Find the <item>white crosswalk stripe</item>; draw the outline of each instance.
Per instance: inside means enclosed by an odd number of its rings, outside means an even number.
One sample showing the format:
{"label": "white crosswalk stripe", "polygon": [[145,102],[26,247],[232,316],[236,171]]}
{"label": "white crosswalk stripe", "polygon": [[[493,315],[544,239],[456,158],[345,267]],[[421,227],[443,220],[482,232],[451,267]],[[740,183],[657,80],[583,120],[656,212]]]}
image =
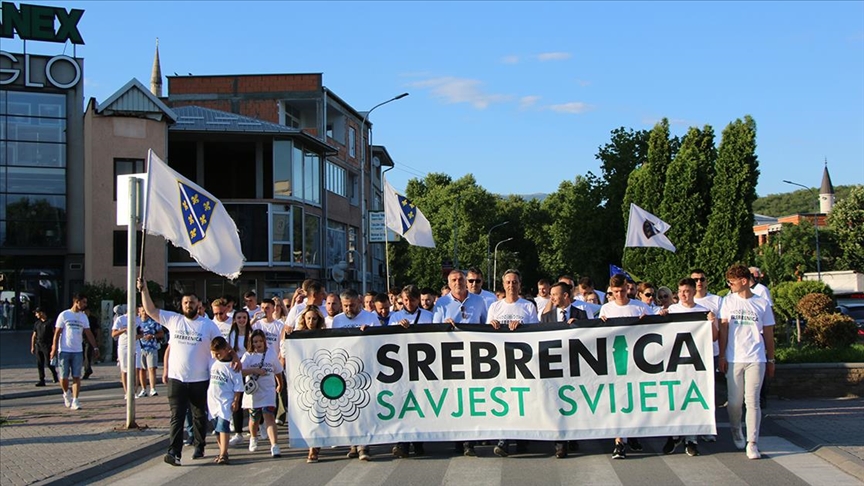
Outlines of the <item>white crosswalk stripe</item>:
{"label": "white crosswalk stripe", "polygon": [[683,451],[683,444],[674,455],[663,455],[663,460],[684,484],[690,486],[713,486],[718,484],[718,478],[722,478],[722,484],[729,486],[746,486],[747,482],[738,477],[734,472],[715,458],[705,455],[694,457],[687,456]]}
{"label": "white crosswalk stripe", "polygon": [[328,486],[352,486],[358,484],[362,484],[366,486],[382,485],[398,466],[400,462],[395,460],[381,461],[375,461],[373,455],[373,460],[366,462],[360,461],[357,459],[346,459],[347,464],[339,472],[334,478],[327,483]]}
{"label": "white crosswalk stripe", "polygon": [[768,455],[770,459],[779,464],[803,480],[814,486],[861,486],[861,481],[843,472],[821,458],[803,449],[780,437],[764,436],[759,438],[759,448],[763,456]]}

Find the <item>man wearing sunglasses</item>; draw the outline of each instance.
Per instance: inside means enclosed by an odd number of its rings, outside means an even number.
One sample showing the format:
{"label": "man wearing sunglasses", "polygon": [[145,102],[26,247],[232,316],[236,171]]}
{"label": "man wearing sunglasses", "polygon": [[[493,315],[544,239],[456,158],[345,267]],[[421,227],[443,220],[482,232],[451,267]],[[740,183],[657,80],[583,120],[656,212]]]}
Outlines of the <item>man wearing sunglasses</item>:
{"label": "man wearing sunglasses", "polygon": [[496,295],[492,292],[483,289],[482,286],[484,282],[482,271],[476,267],[470,267],[467,272],[467,279],[468,289],[470,293],[481,296],[485,302],[487,309],[495,302],[498,301]]}
{"label": "man wearing sunglasses", "polygon": [[[714,315],[719,317],[722,300],[720,296],[708,292],[708,283],[707,276],[704,270],[700,268],[696,268],[691,271],[690,277],[695,281],[695,289],[694,302],[699,305],[711,311]],[[725,376],[719,372],[719,343],[715,340],[713,343],[714,367],[715,371],[715,401],[718,406],[726,403],[725,382]],[[712,435],[706,435],[701,437],[704,441],[712,442],[716,441],[716,436]],[[719,326],[719,320],[715,320],[715,326]]]}

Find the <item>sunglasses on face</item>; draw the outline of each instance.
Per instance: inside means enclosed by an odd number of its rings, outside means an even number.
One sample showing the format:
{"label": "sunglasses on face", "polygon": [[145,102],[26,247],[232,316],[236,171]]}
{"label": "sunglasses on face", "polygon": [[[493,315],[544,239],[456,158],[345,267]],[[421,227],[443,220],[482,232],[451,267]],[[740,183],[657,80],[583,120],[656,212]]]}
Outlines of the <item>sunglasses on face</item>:
{"label": "sunglasses on face", "polygon": [[654,295],[655,294],[648,292],[643,293],[643,294],[645,297],[652,298]]}
{"label": "sunglasses on face", "polygon": [[470,283],[482,283],[482,279],[467,279],[467,282]]}
{"label": "sunglasses on face", "polygon": [[706,277],[697,277],[699,278],[694,278],[694,281],[699,282],[704,282],[706,281]]}
{"label": "sunglasses on face", "polygon": [[658,299],[664,299],[662,300],[668,299],[671,297],[668,295],[658,295]]}

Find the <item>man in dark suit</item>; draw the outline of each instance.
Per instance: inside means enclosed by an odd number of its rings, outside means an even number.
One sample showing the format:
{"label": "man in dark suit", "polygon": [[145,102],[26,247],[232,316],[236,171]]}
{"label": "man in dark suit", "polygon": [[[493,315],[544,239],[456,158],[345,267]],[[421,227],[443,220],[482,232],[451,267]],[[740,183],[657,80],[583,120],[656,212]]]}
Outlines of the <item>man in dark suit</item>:
{"label": "man in dark suit", "polygon": [[[590,309],[579,308],[578,304],[574,305],[571,299],[571,293],[572,287],[566,282],[559,281],[552,286],[550,293],[551,310],[545,313],[541,317],[541,323],[549,323],[564,322],[572,324],[579,320],[586,320],[594,317]],[[562,441],[555,443],[555,454],[556,458],[565,458],[568,454],[568,444]],[[576,441],[569,441],[569,449],[574,451],[578,450],[578,445]]]}
{"label": "man in dark suit", "polygon": [[552,286],[550,293],[550,298],[552,306],[551,310],[545,313],[541,317],[541,323],[547,323],[564,322],[571,324],[578,320],[592,319],[594,316],[590,309],[583,308],[577,303],[575,305],[571,299],[571,287],[565,282],[559,282]]}

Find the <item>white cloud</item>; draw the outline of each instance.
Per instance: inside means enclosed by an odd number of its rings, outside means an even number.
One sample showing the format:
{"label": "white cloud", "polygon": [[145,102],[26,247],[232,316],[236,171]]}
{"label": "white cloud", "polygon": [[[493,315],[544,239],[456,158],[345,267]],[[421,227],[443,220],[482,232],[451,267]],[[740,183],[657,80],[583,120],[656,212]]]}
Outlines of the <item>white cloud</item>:
{"label": "white cloud", "polygon": [[585,103],[581,102],[570,102],[566,103],[547,106],[550,110],[561,113],[578,114],[584,113],[592,108],[591,106]]}
{"label": "white cloud", "polygon": [[527,109],[534,106],[542,97],[535,95],[528,95],[520,98],[519,103],[519,109]]}
{"label": "white cloud", "polygon": [[572,57],[571,53],[563,52],[549,52],[547,53],[543,53],[536,55],[537,60],[542,62],[551,61],[559,61],[568,59]]}
{"label": "white cloud", "polygon": [[491,94],[483,92],[481,88],[482,82],[478,80],[472,79],[453,77],[438,77],[412,83],[409,85],[416,88],[427,89],[435,96],[442,99],[447,103],[453,104],[460,103],[469,103],[474,107],[481,110],[487,108],[490,104],[508,101],[513,97],[508,95],[496,94]]}
{"label": "white cloud", "polygon": [[515,64],[519,63],[520,59],[519,56],[515,55],[507,55],[509,56],[504,56],[501,60],[502,63],[507,64]]}

